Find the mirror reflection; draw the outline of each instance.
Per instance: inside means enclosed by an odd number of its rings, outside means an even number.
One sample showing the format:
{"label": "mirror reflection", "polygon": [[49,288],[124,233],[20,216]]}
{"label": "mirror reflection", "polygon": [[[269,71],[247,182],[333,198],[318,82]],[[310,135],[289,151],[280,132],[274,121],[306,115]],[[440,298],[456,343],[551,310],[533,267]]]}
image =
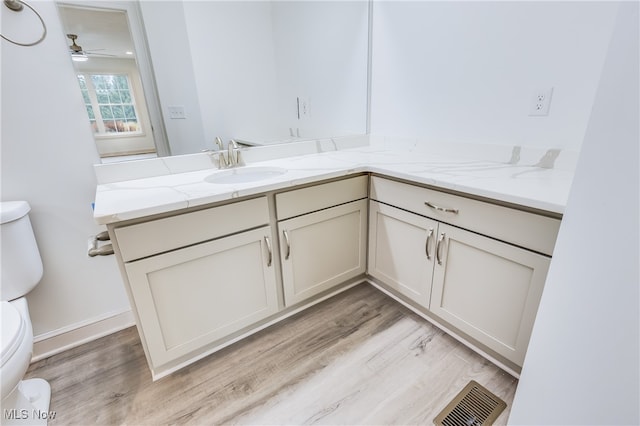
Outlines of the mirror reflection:
{"label": "mirror reflection", "polygon": [[[127,11],[64,4],[59,4],[61,18],[66,34],[75,35],[76,39],[67,38],[70,58],[73,53],[86,55],[87,59],[74,65],[98,148],[102,157],[130,154],[187,154],[215,148],[213,140],[219,136],[225,141],[233,139],[246,146],[253,146],[367,133],[368,1],[299,1],[146,1],[129,4]],[[154,68],[148,77],[140,63],[141,54],[148,55]],[[136,40],[135,33],[142,28],[146,39]],[[153,125],[156,110],[159,126]],[[102,26],[113,31],[99,31]],[[139,15],[133,19],[131,9]]]}
{"label": "mirror reflection", "polygon": [[72,61],[99,155],[103,158],[136,154],[156,154],[156,148],[142,84],[135,56],[135,51],[126,12],[122,10],[100,9],[60,4],[58,8],[68,45],[68,55]]}

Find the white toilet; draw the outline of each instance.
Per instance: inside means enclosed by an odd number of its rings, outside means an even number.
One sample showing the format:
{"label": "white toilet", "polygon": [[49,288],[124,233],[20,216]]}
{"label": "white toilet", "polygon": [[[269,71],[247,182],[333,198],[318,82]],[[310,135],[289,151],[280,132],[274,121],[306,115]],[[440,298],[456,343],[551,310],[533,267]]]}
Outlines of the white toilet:
{"label": "white toilet", "polygon": [[42,263],[28,215],[31,206],[25,201],[0,202],[0,263],[1,278],[0,282],[1,352],[0,380],[1,384],[1,405],[2,409],[0,425],[27,425],[46,424],[49,416],[49,405],[51,392],[49,384],[43,379],[22,380],[31,360],[33,345],[33,332],[26,298],[24,296],[39,283],[43,272]]}

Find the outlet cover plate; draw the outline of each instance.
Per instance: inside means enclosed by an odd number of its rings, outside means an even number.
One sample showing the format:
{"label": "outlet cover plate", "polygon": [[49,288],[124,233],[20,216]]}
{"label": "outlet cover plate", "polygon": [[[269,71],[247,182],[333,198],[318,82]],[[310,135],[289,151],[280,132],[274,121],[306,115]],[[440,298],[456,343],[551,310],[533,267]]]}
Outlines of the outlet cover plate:
{"label": "outlet cover plate", "polygon": [[530,100],[529,107],[529,116],[545,116],[549,115],[550,103],[552,98],[553,88],[540,89],[535,90]]}

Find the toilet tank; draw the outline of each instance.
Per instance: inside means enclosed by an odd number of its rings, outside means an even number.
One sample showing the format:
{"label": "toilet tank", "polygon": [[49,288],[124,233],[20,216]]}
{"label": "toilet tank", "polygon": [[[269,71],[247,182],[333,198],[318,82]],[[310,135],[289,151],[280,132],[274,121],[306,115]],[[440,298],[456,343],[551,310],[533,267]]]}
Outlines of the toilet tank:
{"label": "toilet tank", "polygon": [[24,296],[36,286],[42,277],[43,269],[41,259],[28,214],[31,206],[25,201],[0,202],[0,300],[5,301],[12,300]]}

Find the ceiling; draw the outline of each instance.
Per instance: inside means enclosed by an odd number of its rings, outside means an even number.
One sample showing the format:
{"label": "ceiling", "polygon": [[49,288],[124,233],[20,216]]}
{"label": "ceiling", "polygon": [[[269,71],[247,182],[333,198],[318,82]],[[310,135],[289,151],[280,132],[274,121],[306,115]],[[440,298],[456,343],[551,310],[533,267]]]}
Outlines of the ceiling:
{"label": "ceiling", "polygon": [[[126,12],[122,11],[58,5],[59,12],[65,34],[76,34],[78,37],[76,41],[89,56],[101,54],[111,55],[122,58],[134,58],[135,54],[133,43],[130,33]],[[126,55],[127,51],[134,52],[134,55]],[[73,42],[67,38],[68,46]]]}

